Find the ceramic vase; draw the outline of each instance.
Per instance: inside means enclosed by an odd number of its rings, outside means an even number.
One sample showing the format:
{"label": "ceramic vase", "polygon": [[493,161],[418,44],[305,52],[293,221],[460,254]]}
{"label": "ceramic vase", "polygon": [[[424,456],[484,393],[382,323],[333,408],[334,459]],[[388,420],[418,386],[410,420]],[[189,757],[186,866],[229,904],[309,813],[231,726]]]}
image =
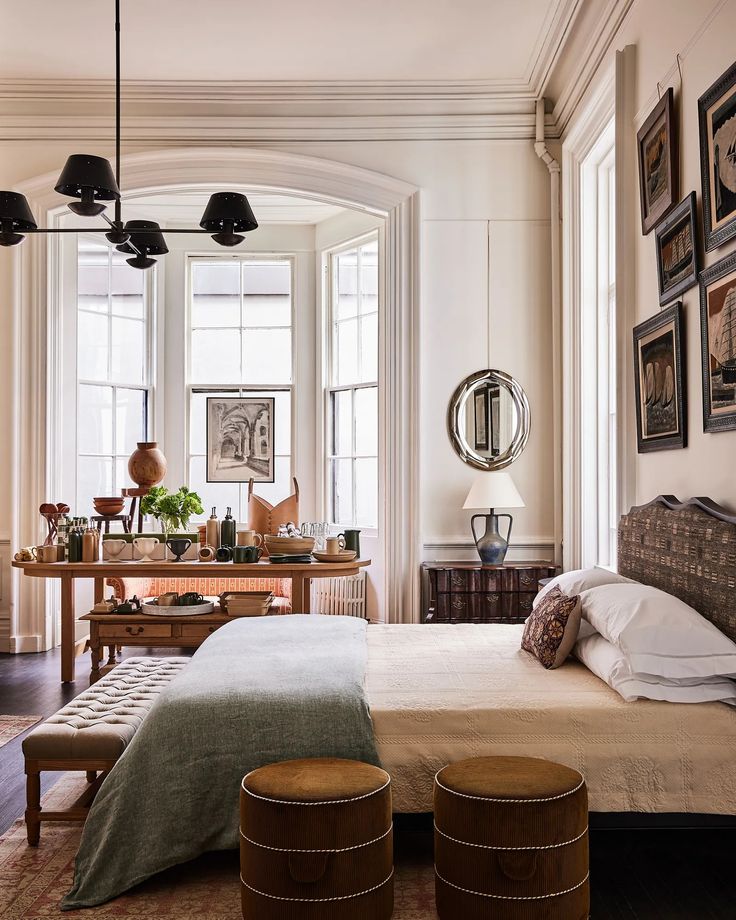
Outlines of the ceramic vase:
{"label": "ceramic vase", "polygon": [[128,461],[128,472],[133,482],[140,488],[150,488],[158,484],[164,479],[167,469],[167,460],[157,446],[157,442],[138,442],[137,449],[133,452]]}

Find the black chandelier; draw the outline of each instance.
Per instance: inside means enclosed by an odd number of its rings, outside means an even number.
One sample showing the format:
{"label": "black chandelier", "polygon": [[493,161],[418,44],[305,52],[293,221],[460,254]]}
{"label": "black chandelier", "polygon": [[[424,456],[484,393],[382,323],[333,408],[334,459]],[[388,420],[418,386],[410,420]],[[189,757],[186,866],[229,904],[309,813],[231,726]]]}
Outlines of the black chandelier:
{"label": "black chandelier", "polygon": [[[86,217],[102,216],[109,226],[101,228],[38,228],[27,200],[21,193],[0,190],[0,246],[8,247],[18,245],[30,233],[104,233],[106,238],[119,251],[130,255],[126,262],[133,267],[144,271],[156,263],[155,257],[168,253],[163,230],[157,222],[144,220],[123,221],[120,186],[121,113],[120,38],[120,0],[115,0],[115,56],[116,66],[115,89],[115,171],[106,158],[85,154],[70,155],[54,188],[59,194],[76,199],[67,205],[73,213]],[[220,246],[233,247],[245,241],[243,234],[256,229],[258,225],[246,196],[240,193],[227,191],[211,194],[199,225],[201,229],[166,228],[165,233],[209,234]],[[114,220],[105,213],[107,203],[114,201]]]}

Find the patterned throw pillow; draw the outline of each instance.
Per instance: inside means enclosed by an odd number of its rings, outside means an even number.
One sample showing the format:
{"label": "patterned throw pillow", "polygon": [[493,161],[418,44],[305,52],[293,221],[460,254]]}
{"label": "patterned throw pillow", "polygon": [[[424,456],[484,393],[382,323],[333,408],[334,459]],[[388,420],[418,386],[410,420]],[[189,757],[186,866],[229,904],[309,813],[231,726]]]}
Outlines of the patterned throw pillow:
{"label": "patterned throw pillow", "polygon": [[578,636],[581,620],[581,604],[579,595],[567,596],[557,586],[548,592],[534,609],[526,621],[522,638],[521,647],[538,659],[545,668],[552,669],[559,667],[569,655]]}

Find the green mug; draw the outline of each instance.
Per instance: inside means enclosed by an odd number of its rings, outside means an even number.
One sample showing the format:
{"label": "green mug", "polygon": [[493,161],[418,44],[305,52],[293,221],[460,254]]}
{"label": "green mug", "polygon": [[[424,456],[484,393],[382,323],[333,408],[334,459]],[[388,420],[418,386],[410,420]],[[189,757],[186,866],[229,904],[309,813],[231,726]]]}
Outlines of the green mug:
{"label": "green mug", "polygon": [[356,557],[360,558],[360,541],[359,537],[361,532],[359,529],[347,529],[337,536],[343,537],[345,542],[345,549],[356,553]]}
{"label": "green mug", "polygon": [[262,551],[259,546],[251,545],[238,545],[233,548],[233,560],[235,564],[241,564],[254,563],[258,561],[262,555]]}

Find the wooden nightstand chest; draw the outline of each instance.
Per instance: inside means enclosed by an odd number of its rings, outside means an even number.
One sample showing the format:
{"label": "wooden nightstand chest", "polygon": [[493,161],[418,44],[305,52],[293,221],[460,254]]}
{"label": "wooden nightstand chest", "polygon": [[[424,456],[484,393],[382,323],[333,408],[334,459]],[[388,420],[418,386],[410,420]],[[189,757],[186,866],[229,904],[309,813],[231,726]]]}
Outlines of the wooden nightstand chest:
{"label": "wooden nightstand chest", "polygon": [[478,622],[495,623],[519,623],[524,621],[530,613],[540,579],[555,577],[560,568],[546,561],[508,562],[500,566],[484,566],[479,562],[426,562],[421,564],[422,596],[422,622],[431,623]]}

